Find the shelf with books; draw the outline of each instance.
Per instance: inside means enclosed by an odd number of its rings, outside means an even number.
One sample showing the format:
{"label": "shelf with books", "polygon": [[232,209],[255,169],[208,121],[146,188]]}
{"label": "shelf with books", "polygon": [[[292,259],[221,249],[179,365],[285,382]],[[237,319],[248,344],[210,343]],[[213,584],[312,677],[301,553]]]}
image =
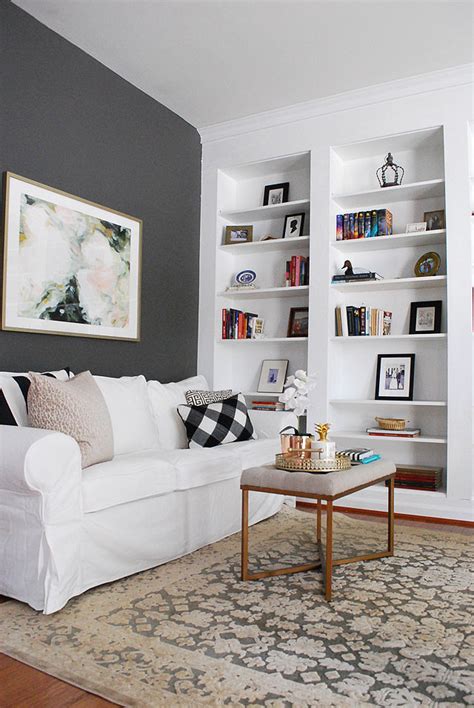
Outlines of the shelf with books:
{"label": "shelf with books", "polygon": [[430,401],[428,400],[414,400],[410,401],[402,400],[386,400],[364,399],[330,399],[329,403],[333,405],[361,405],[406,406],[442,407],[447,407],[447,401],[435,400]]}
{"label": "shelf with books", "polygon": [[441,287],[446,285],[447,278],[444,274],[439,276],[433,276],[370,280],[365,280],[331,283],[330,288],[342,293],[344,292],[382,290],[422,289]]}
{"label": "shelf with books", "polygon": [[272,298],[295,297],[309,294],[309,286],[292,286],[290,287],[258,288],[224,291],[217,293],[217,296],[232,299],[250,298],[251,299]]}
{"label": "shelf with books", "polygon": [[444,333],[440,333],[436,334],[398,334],[382,335],[360,336],[337,336],[331,337],[330,341],[335,342],[343,342],[380,341],[424,341],[429,342],[433,340],[446,340],[448,334]]}
{"label": "shelf with books", "polygon": [[332,194],[332,200],[338,204],[342,209],[348,209],[356,207],[371,207],[383,204],[390,204],[402,201],[406,201],[426,199],[443,196],[445,184],[444,179],[438,178],[399,185],[382,189],[378,188],[359,192],[336,194]]}
{"label": "shelf with books", "polygon": [[377,445],[381,442],[400,443],[414,443],[437,444],[447,444],[447,437],[433,436],[400,437],[387,435],[381,436],[369,435],[368,433],[359,431],[331,431],[331,436],[335,439],[341,438],[352,439],[370,440],[373,445]]}
{"label": "shelf with books", "polygon": [[309,212],[310,206],[310,199],[298,199],[277,204],[261,206],[255,208],[231,210],[223,209],[219,211],[219,216],[232,222],[238,222],[266,220],[281,218],[295,211]]}
{"label": "shelf with books", "polygon": [[441,229],[415,233],[402,233],[385,236],[379,236],[371,238],[365,238],[338,240],[332,240],[331,244],[334,248],[344,252],[349,251],[361,251],[365,252],[386,249],[417,247],[429,245],[443,244],[446,239],[446,229]]}
{"label": "shelf with books", "polygon": [[294,344],[308,343],[308,337],[262,337],[264,338],[246,339],[218,339],[216,343],[231,344],[273,344],[277,343]]}
{"label": "shelf with books", "polygon": [[246,256],[251,253],[266,253],[274,251],[283,251],[298,248],[309,248],[310,236],[306,235],[295,238],[278,238],[266,240],[255,241],[237,244],[224,244],[219,247],[222,252],[229,253],[233,255],[242,255]]}

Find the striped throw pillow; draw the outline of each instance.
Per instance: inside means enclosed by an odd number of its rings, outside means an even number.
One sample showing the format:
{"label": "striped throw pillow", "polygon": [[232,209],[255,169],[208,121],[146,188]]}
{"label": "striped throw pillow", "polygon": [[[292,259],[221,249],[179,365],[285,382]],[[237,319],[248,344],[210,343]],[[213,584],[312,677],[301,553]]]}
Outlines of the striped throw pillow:
{"label": "striped throw pillow", "polygon": [[[0,372],[0,425],[24,426],[28,426],[27,399],[29,389],[31,381],[29,376],[25,373],[12,374],[12,373]],[[64,381],[71,378],[71,370],[67,367],[58,371],[46,372],[43,374]]]}

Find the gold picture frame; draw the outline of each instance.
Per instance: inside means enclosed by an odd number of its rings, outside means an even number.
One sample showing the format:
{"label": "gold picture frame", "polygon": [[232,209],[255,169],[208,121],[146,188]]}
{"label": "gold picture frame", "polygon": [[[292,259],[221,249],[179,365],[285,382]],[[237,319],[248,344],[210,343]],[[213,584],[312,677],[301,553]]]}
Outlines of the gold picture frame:
{"label": "gold picture frame", "polygon": [[236,245],[234,244],[253,242],[253,225],[227,225],[225,231],[225,245]]}

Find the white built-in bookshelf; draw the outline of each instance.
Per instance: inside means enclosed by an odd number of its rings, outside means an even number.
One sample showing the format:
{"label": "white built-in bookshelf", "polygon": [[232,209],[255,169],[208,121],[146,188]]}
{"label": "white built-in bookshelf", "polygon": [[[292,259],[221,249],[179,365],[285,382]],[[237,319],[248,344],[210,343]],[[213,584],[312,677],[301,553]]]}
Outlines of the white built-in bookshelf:
{"label": "white built-in bookshelf", "polygon": [[[333,225],[328,236],[330,242],[328,283],[327,406],[333,437],[341,447],[367,446],[398,463],[447,467],[447,310],[446,229],[406,234],[406,225],[411,222],[422,222],[426,212],[445,208],[444,154],[443,129],[435,128],[332,148],[330,159],[330,221]],[[374,400],[377,355],[384,354],[415,354],[415,380],[413,401]],[[373,307],[392,312],[391,334],[387,336],[336,336],[334,314],[336,306],[341,306],[344,315],[346,306]],[[336,241],[336,214],[369,210],[374,208],[388,208],[393,215],[393,235]],[[410,302],[440,300],[443,304],[441,333],[429,335],[409,335]],[[402,417],[409,420],[408,428],[421,428],[421,436],[413,438],[368,436],[366,428],[376,426],[375,417]],[[405,177],[401,186],[378,188],[375,173],[389,151],[405,169]],[[330,284],[331,275],[337,273],[345,259],[350,259],[353,266],[378,272],[383,280]],[[414,266],[421,254],[434,250],[441,256],[441,267],[437,276],[415,277]],[[442,492],[447,488],[445,477]],[[407,492],[416,496],[420,491]]]}
{"label": "white built-in bookshelf", "polygon": [[[262,361],[266,359],[289,359],[289,372],[299,368],[307,368],[308,337],[286,337],[291,307],[308,307],[311,286],[285,287],[285,265],[292,256],[308,256],[310,245],[310,161],[308,153],[228,168],[219,169],[217,175],[215,331],[214,385],[229,387],[243,392],[250,403],[253,398],[278,398],[275,394],[261,393],[257,391]],[[231,308],[256,314],[266,320],[263,339],[222,339],[222,308]],[[225,228],[230,225],[253,225],[253,241],[248,243],[225,244]],[[288,202],[263,206],[264,186],[289,182]],[[249,268],[257,273],[256,288],[239,291],[226,291],[235,273]],[[285,216],[305,212],[304,230],[301,236],[294,238],[282,238]],[[274,236],[272,240],[260,240],[267,235]]]}

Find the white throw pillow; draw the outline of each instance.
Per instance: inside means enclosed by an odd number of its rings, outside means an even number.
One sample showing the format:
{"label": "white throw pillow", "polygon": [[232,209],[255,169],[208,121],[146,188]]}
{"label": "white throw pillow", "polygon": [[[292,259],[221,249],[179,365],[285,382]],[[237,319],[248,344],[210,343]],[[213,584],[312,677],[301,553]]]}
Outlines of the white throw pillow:
{"label": "white throw pillow", "polygon": [[93,376],[102,393],[108,408],[112,424],[114,440],[114,455],[116,455],[159,447],[159,440],[147,393],[147,384],[144,376],[140,375],[136,377],[123,377],[117,378],[98,376]]}
{"label": "white throw pillow", "polygon": [[199,375],[179,382],[165,384],[152,380],[147,383],[149,397],[158,431],[160,448],[168,450],[175,449],[185,449],[189,446],[185,426],[177,411],[178,406],[186,403],[186,390],[208,390],[209,386],[204,376]]}

